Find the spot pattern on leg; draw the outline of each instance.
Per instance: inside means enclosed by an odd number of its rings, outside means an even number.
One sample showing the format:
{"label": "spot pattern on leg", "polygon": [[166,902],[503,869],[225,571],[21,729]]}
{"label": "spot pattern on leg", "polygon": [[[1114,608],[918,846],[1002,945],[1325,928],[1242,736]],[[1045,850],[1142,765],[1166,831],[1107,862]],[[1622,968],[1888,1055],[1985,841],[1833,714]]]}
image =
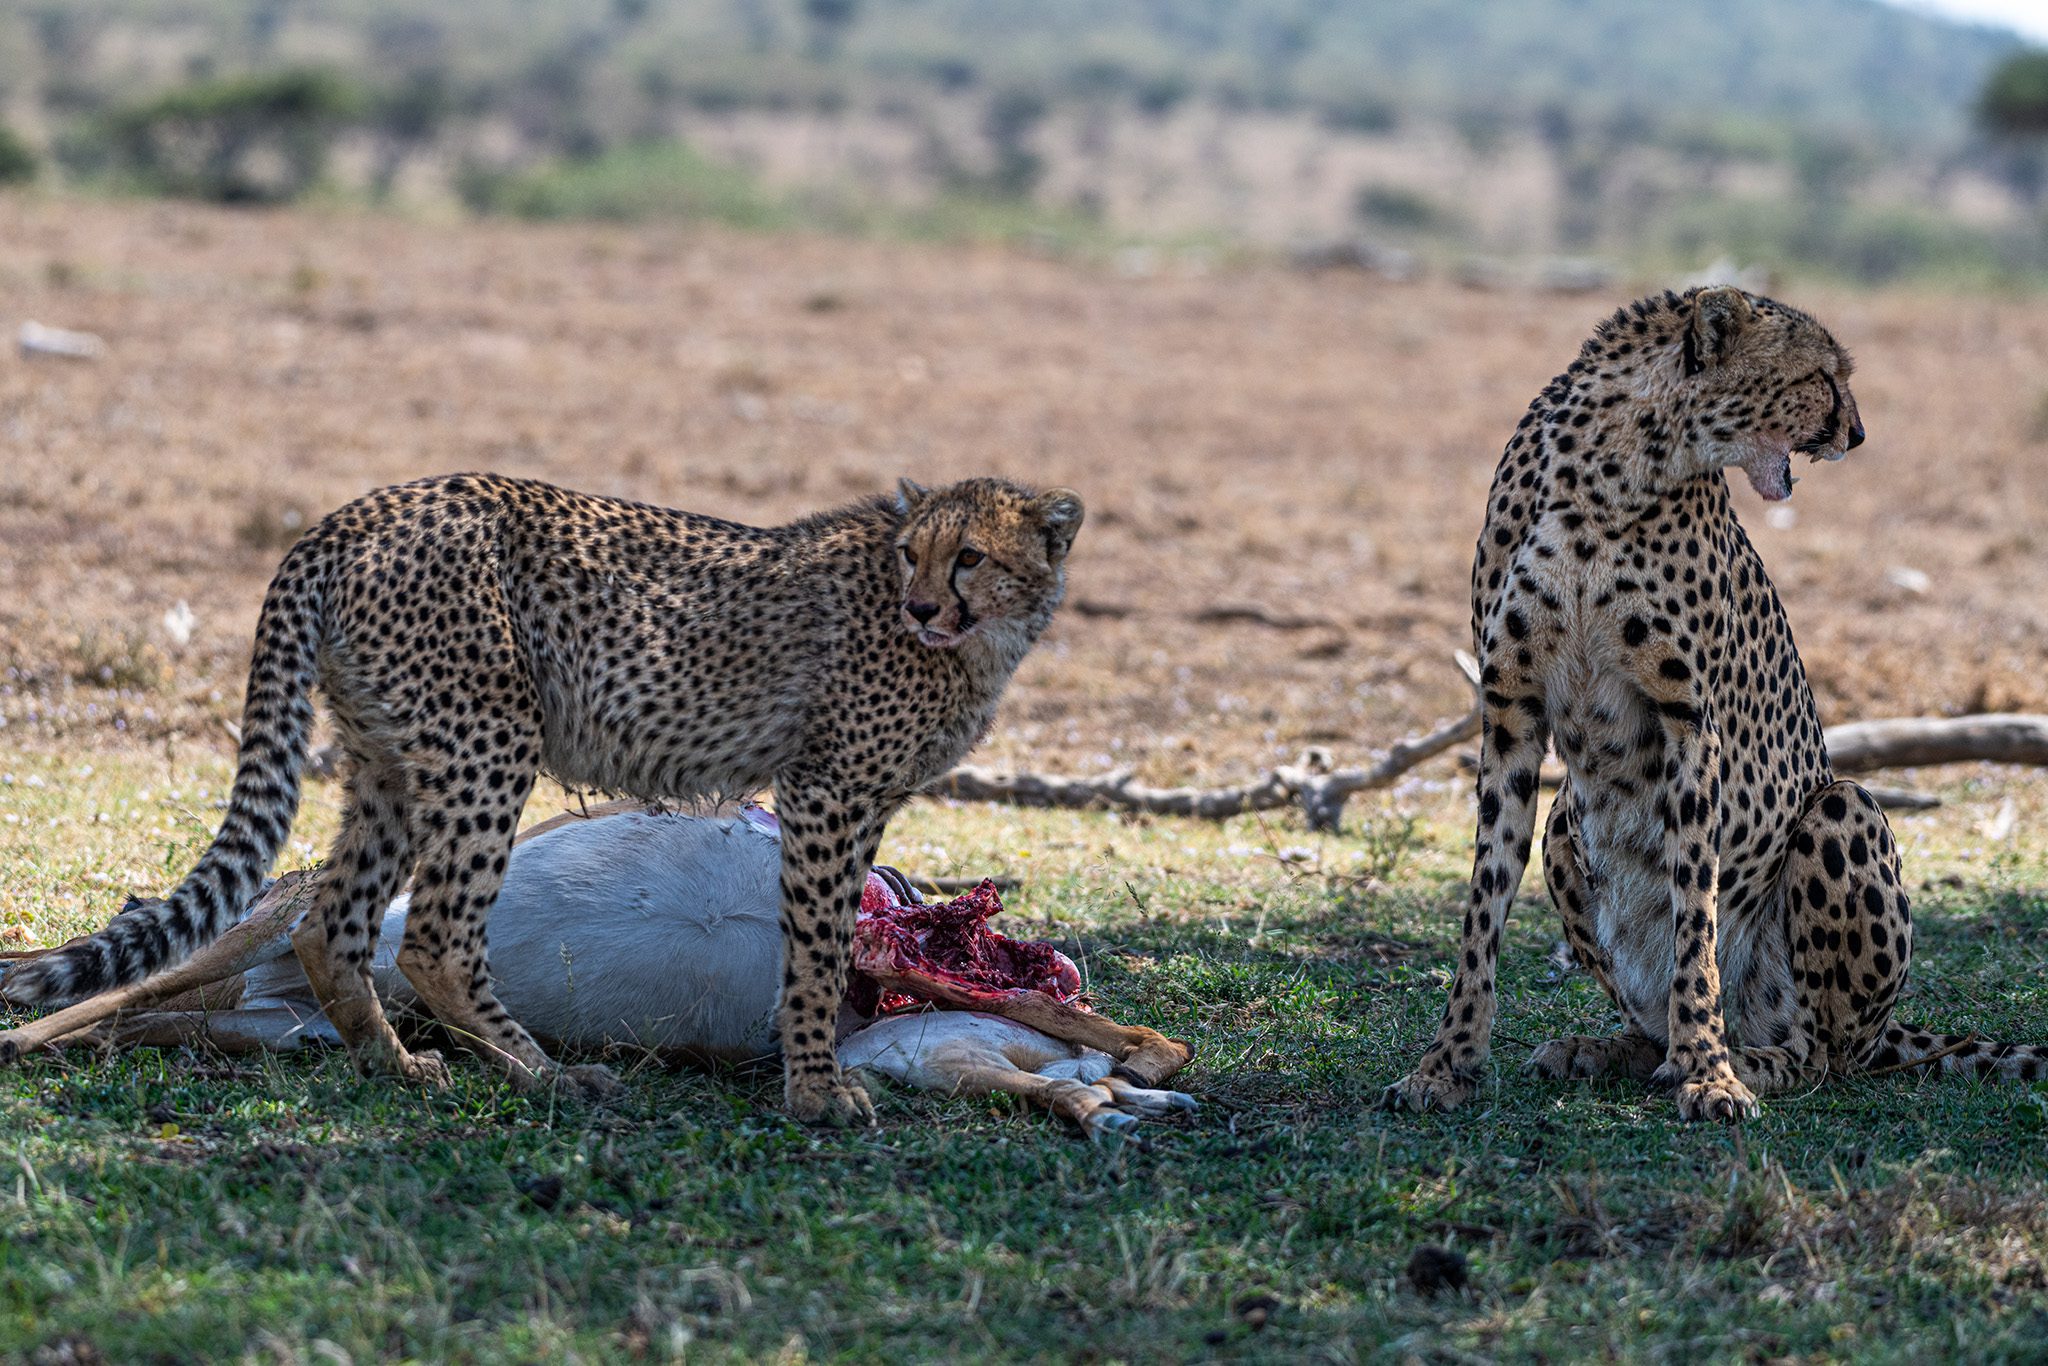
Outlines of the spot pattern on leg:
{"label": "spot pattern on leg", "polygon": [[1502,934],[1531,852],[1538,785],[1537,772],[1545,746],[1542,699],[1529,679],[1497,672],[1483,676],[1481,763],[1474,864],[1457,965],[1436,1035],[1415,1071],[1383,1092],[1382,1103],[1391,1108],[1451,1111],[1471,1096],[1490,1053],[1491,1028],[1496,1011],[1495,974]]}
{"label": "spot pattern on leg", "polygon": [[782,828],[781,914],[786,948],[778,1027],[784,1061],[786,1105],[797,1118],[834,1124],[872,1125],[875,1111],[863,1087],[841,1071],[833,1037],[851,963],[853,930],[867,868],[871,865],[886,815],[874,816],[877,800],[848,794],[846,780],[812,774],[792,774],[777,784],[777,809]]}
{"label": "spot pattern on leg", "polygon": [[327,1018],[341,1035],[358,1070],[369,1075],[387,1074],[438,1085],[447,1078],[437,1059],[411,1054],[391,1028],[374,990],[371,965],[385,910],[411,870],[411,854],[405,772],[383,756],[367,759],[351,755],[343,781],[347,792],[341,831],[327,860],[313,906],[293,938],[295,951]]}

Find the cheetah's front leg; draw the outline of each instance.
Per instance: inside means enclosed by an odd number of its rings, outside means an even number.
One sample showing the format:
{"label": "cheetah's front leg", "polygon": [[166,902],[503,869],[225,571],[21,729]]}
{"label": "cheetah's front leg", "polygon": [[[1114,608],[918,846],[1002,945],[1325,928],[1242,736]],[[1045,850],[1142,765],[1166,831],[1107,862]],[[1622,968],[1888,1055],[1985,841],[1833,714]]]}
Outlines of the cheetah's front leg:
{"label": "cheetah's front leg", "polygon": [[[1573,955],[1627,1018],[1627,1003],[1615,980],[1612,962],[1599,941],[1594,892],[1586,872],[1584,857],[1578,838],[1578,798],[1568,783],[1551,806],[1543,844],[1544,877]],[[1533,1051],[1528,1065],[1534,1074],[1553,1079],[1581,1079],[1617,1075],[1646,1083],[1663,1061],[1663,1049],[1630,1021],[1620,1033],[1601,1036],[1568,1035],[1546,1041]]]}
{"label": "cheetah's front leg", "polygon": [[796,1120],[840,1125],[873,1125],[876,1114],[864,1088],[843,1074],[835,1052],[835,1026],[846,985],[864,875],[879,842],[882,818],[823,783],[784,780],[777,785],[777,815],[782,827],[781,919],[785,947],[784,977],[778,1022],[785,1072],[785,1107]]}
{"label": "cheetah's front leg", "polygon": [[1759,1111],[1753,1092],[1736,1076],[1729,1051],[1716,952],[1720,776],[1720,740],[1711,718],[1701,715],[1693,701],[1669,698],[1662,704],[1667,741],[1676,752],[1676,764],[1667,768],[1668,782],[1664,804],[1664,865],[1670,880],[1674,935],[1674,973],[1670,991],[1666,1059],[1652,1080],[1674,1087],[1682,1118],[1731,1120],[1752,1117]]}
{"label": "cheetah's front leg", "polygon": [[1547,742],[1543,700],[1532,680],[1517,688],[1495,677],[1488,679],[1484,702],[1474,873],[1463,927],[1460,957],[1437,1034],[1415,1071],[1383,1092],[1382,1104],[1389,1108],[1453,1110],[1472,1095],[1490,1051],[1490,1027],[1496,1011],[1495,972],[1502,932],[1532,849],[1539,765]]}

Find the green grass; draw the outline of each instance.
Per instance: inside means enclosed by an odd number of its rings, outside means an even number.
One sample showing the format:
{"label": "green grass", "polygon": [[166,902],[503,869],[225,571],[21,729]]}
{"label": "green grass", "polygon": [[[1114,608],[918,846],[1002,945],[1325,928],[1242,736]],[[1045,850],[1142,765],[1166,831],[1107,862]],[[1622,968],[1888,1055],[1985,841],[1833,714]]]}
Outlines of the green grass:
{"label": "green grass", "polygon": [[[1622,1085],[1563,1086],[1519,1076],[1529,1041],[1606,1024],[1597,988],[1547,962],[1554,929],[1532,878],[1509,939],[1496,1084],[1448,1119],[1384,1115],[1371,1102],[1414,1059],[1440,1008],[1468,848],[1459,792],[1418,797],[1413,826],[1382,805],[1355,803],[1347,835],[1311,837],[1287,819],[1212,825],[920,804],[894,828],[885,857],[918,871],[1015,874],[1012,931],[1058,937],[1083,964],[1107,1012],[1190,1039],[1199,1055],[1180,1083],[1205,1102],[1193,1120],[1148,1124],[1150,1147],[1091,1148],[1035,1112],[888,1090],[871,1132],[811,1133],[780,1118],[775,1074],[634,1071],[631,1099],[610,1112],[514,1098],[466,1060],[450,1093],[430,1095],[357,1080],[338,1058],[238,1060],[139,1052],[0,1073],[0,1355],[80,1338],[113,1360],[313,1357],[329,1342],[353,1359],[772,1358],[1422,1359],[2041,1359],[2048,1315],[2048,1091],[1887,1077],[1776,1098],[1744,1129],[1679,1126],[1667,1099]],[[217,757],[95,758],[95,772],[33,756],[0,757],[0,922],[42,939],[83,927],[190,856],[227,772]],[[2026,1037],[2046,1033],[2044,868],[2031,850],[1985,858],[1969,834],[1982,791],[1956,788],[1950,812],[1901,821],[1922,928],[1913,1017]],[[1403,1275],[1422,1245],[1450,1246],[1469,1260],[1467,1288],[1425,1297]],[[318,788],[300,834],[325,837],[333,793]]]}
{"label": "green grass", "polygon": [[523,171],[470,174],[463,182],[463,196],[473,209],[535,219],[589,219],[623,221],[662,219],[709,222],[756,230],[786,227],[794,220],[791,206],[758,185],[747,171],[711,162],[685,145],[670,141],[633,142],[593,157],[564,159]]}
{"label": "green grass", "polygon": [[663,221],[713,223],[750,231],[797,230],[913,240],[1017,242],[1067,254],[1104,254],[1122,240],[1102,224],[1077,213],[1038,206],[1023,197],[948,191],[918,205],[889,205],[851,187],[780,191],[764,186],[747,170],[710,161],[682,142],[649,140],[626,144],[591,157],[559,159],[517,172],[470,172],[462,182],[463,198],[476,211],[545,220]]}
{"label": "green grass", "polygon": [[1794,195],[1774,199],[1727,194],[1698,195],[1656,226],[1635,256],[1643,266],[1683,272],[1707,255],[1725,254],[1739,261],[1768,261],[1800,278],[1867,287],[1912,283],[1962,293],[2018,288],[2039,289],[2048,278],[2048,237],[2038,225],[1990,226],[1964,222],[1914,206],[1827,201]]}

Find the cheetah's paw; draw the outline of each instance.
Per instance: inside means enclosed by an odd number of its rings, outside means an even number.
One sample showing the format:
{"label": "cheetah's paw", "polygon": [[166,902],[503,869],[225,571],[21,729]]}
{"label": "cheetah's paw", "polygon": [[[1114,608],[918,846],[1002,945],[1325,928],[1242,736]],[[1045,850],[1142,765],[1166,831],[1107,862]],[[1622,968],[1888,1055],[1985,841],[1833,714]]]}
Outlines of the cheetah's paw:
{"label": "cheetah's paw", "polygon": [[1552,1080],[1576,1079],[1582,1080],[1617,1074],[1644,1077],[1655,1065],[1654,1057],[1639,1056],[1647,1041],[1623,1036],[1599,1036],[1569,1035],[1547,1041],[1534,1049],[1526,1068],[1535,1075]]}
{"label": "cheetah's paw", "polygon": [[1691,1122],[1705,1120],[1728,1122],[1756,1118],[1760,1112],[1760,1106],[1754,1094],[1733,1073],[1696,1078],[1688,1078],[1678,1082],[1675,1093],[1681,1118]]}
{"label": "cheetah's paw", "polygon": [[1448,1112],[1456,1109],[1473,1095],[1477,1087],[1477,1078],[1460,1073],[1418,1070],[1385,1089],[1381,1098],[1381,1108],[1396,1110],[1407,1109],[1419,1112],[1437,1111]]}
{"label": "cheetah's paw", "polygon": [[432,1089],[444,1089],[452,1084],[452,1072],[443,1055],[437,1050],[422,1050],[407,1054],[398,1059],[396,1069],[399,1076],[406,1081]]}
{"label": "cheetah's paw", "polygon": [[790,1077],[785,1084],[785,1107],[792,1117],[804,1123],[826,1125],[832,1127],[872,1127],[876,1122],[875,1110],[866,1090],[857,1082],[837,1073],[807,1078]]}

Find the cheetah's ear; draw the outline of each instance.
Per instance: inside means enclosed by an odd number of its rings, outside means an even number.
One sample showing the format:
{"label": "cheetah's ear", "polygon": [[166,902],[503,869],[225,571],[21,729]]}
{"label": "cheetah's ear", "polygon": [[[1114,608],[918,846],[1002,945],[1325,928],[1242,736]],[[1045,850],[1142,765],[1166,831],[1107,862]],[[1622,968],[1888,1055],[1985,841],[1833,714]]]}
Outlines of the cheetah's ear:
{"label": "cheetah's ear", "polygon": [[1057,564],[1066,555],[1084,517],[1084,507],[1081,497],[1073,490],[1062,487],[1049,490],[1036,499],[1034,506],[1045,523],[1048,541],[1049,559]]}
{"label": "cheetah's ear", "polygon": [[1700,291],[1694,298],[1694,315],[1683,340],[1682,359],[1684,374],[1690,378],[1724,362],[1737,339],[1754,316],[1754,309],[1747,295],[1737,288],[1722,286]]}
{"label": "cheetah's ear", "polygon": [[897,499],[899,511],[906,516],[914,512],[930,495],[930,490],[906,477],[900,479],[897,488]]}

